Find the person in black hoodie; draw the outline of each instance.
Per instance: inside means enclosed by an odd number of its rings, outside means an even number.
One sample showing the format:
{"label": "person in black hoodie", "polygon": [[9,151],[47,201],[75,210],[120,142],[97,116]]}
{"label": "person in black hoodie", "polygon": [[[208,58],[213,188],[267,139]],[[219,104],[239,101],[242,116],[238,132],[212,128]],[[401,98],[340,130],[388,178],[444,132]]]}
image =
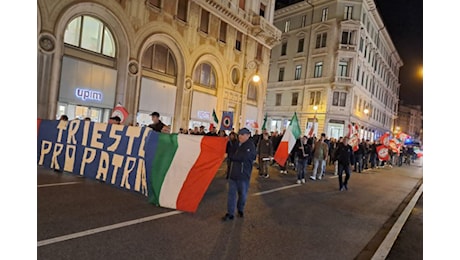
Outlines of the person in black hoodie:
{"label": "person in black hoodie", "polygon": [[[344,137],[341,143],[339,143],[335,152],[335,157],[338,162],[338,171],[339,187],[339,191],[348,190],[348,182],[350,178],[350,166],[353,165],[355,159],[352,147],[348,144],[349,137]],[[345,172],[345,179],[343,182],[343,178],[342,173]]]}

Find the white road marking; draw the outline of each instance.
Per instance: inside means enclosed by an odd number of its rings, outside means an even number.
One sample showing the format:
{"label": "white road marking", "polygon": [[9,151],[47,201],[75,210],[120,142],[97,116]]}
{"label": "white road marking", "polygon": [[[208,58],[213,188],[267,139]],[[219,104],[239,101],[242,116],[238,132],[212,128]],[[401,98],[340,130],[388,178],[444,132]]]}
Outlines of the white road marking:
{"label": "white road marking", "polygon": [[371,260],[386,259],[398,236],[401,230],[408,218],[411,212],[423,191],[423,183],[419,188],[414,196],[408,204],[400,216],[379,247],[371,259]]}
{"label": "white road marking", "polygon": [[84,231],[71,234],[53,238],[44,240],[38,241],[38,247],[47,245],[64,241],[72,239],[90,235],[102,232],[120,228],[141,223],[150,221],[161,218],[183,213],[182,211],[173,211],[150,216],[133,220],[128,221],[115,224],[101,227]]}
{"label": "white road marking", "polygon": [[78,184],[83,182],[65,182],[63,183],[58,183],[46,184],[38,185],[38,188],[47,187],[58,186],[67,185]]}
{"label": "white road marking", "polygon": [[294,185],[285,186],[278,188],[270,190],[259,192],[252,194],[252,196],[257,196],[266,194],[282,190],[296,187],[301,186],[301,184],[292,184]]}

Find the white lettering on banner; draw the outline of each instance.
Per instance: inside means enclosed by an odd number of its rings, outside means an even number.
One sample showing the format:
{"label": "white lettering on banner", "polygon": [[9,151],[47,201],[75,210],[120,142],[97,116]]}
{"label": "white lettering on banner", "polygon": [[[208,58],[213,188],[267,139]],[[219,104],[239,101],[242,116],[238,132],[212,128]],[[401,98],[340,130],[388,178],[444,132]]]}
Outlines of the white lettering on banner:
{"label": "white lettering on banner", "polygon": [[105,182],[109,168],[109,155],[107,152],[103,151],[102,151],[100,155],[99,167],[98,168],[97,172],[96,179],[100,179],[104,181]]}
{"label": "white lettering on banner", "polygon": [[[75,161],[76,147],[75,145],[67,145],[66,148],[65,161],[64,166],[64,170],[66,171],[73,172],[74,164]],[[71,154],[70,152],[71,149]]]}
{"label": "white lettering on banner", "polygon": [[[145,163],[143,159],[139,159],[136,176],[134,190],[138,192],[141,191],[142,194],[147,195],[147,185],[146,178]],[[142,185],[142,192],[141,189],[141,183]]]}
{"label": "white lettering on banner", "polygon": [[57,125],[58,131],[58,133],[57,142],[61,142],[62,138],[63,129],[64,131],[67,127],[67,125],[68,121],[66,121],[60,120],[58,126]]}
{"label": "white lettering on banner", "polygon": [[114,167],[112,175],[111,184],[115,185],[116,179],[117,174],[119,167],[120,169],[123,162],[123,156],[116,154],[114,154],[112,160],[112,164]]}
{"label": "white lettering on banner", "polygon": [[43,140],[42,143],[41,147],[40,158],[38,164],[43,166],[44,160],[45,155],[49,153],[51,151],[53,143],[49,141]]}
{"label": "white lettering on banner", "polygon": [[84,101],[88,100],[101,101],[103,100],[103,94],[102,92],[89,89],[87,89],[77,88],[75,92],[76,97],[81,99]]}
{"label": "white lettering on banner", "polygon": [[86,121],[85,119],[84,124],[84,133],[82,139],[82,144],[83,146],[87,146],[88,137],[89,127],[91,123],[90,121]]}
{"label": "white lettering on banner", "polygon": [[[147,138],[152,131],[150,128],[143,128],[120,125],[110,125],[102,123],[96,123],[80,120],[73,120],[68,122],[62,121],[57,124],[55,134],[56,140],[51,141],[47,140],[41,140],[38,166],[46,164],[47,168],[62,169],[68,172],[72,172],[79,175],[91,177],[128,190],[133,190],[142,194],[148,197],[148,192],[145,159],[144,160],[145,153],[144,148],[146,144]],[[79,167],[77,171],[74,167]],[[68,140],[64,140],[66,136]]]}
{"label": "white lettering on banner", "polygon": [[80,122],[80,120],[71,120],[68,127],[68,131],[67,144],[77,144],[76,138],[75,135],[77,132],[79,128]]}
{"label": "white lettering on banner", "polygon": [[138,156],[143,157],[145,156],[145,152],[144,149],[145,145],[145,141],[148,135],[151,131],[154,131],[149,127],[148,127],[144,129],[144,134],[141,140],[141,142],[140,146],[138,150]]}
{"label": "white lettering on banner", "polygon": [[128,128],[125,135],[129,137],[129,139],[127,147],[127,152],[126,150],[127,155],[131,155],[132,151],[132,147],[134,142],[134,138],[138,138],[140,135],[141,128],[137,127],[128,127]]}
{"label": "white lettering on banner", "polygon": [[[84,175],[84,170],[87,163],[89,164],[90,163],[95,159],[96,153],[96,149],[89,148],[85,148],[84,150],[83,157],[81,162],[80,175]],[[90,154],[88,158],[88,153]]]}
{"label": "white lettering on banner", "polygon": [[107,147],[107,150],[110,151],[115,151],[120,143],[122,136],[119,134],[117,134],[118,131],[122,131],[124,127],[124,125],[119,125],[113,124],[112,123],[110,132],[109,137],[115,139],[114,143],[111,146]]}
{"label": "white lettering on banner", "polygon": [[101,131],[105,132],[106,129],[108,125],[104,123],[94,123],[93,128],[90,146],[96,148],[102,149],[104,144],[102,142],[98,142],[98,138],[99,139],[103,136],[98,132]]}
{"label": "white lettering on banner", "polygon": [[131,188],[129,183],[128,181],[129,175],[132,171],[134,168],[136,164],[136,158],[134,157],[127,157],[125,163],[124,171],[123,174],[120,187],[124,187],[129,190]]}
{"label": "white lettering on banner", "polygon": [[54,149],[51,161],[50,167],[55,169],[60,170],[60,168],[59,164],[57,160],[57,158],[61,153],[63,149],[63,144],[57,143],[56,143],[54,147]]}

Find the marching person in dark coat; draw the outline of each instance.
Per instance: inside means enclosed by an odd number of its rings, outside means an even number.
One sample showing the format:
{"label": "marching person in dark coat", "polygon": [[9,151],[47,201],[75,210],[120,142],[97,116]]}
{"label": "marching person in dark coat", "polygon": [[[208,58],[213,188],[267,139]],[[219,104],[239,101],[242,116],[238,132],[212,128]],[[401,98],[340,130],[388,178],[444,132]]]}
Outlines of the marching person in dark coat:
{"label": "marching person in dark coat", "polygon": [[[335,154],[335,157],[338,162],[338,169],[339,189],[340,191],[347,190],[349,190],[348,189],[347,185],[350,178],[350,166],[353,165],[355,158],[354,160],[354,155],[352,147],[348,144],[349,137],[343,137],[342,142],[338,144]],[[344,182],[342,174],[344,170],[346,176]]]}
{"label": "marching person in dark coat", "polygon": [[258,142],[257,151],[258,158],[259,164],[259,176],[266,178],[270,177],[269,176],[268,171],[268,165],[270,160],[273,156],[274,152],[272,141],[269,139],[268,132],[265,131],[262,135],[262,139]]}
{"label": "marching person in dark coat", "polygon": [[230,170],[231,162],[229,155],[235,153],[238,147],[238,137],[236,133],[235,132],[231,132],[228,138],[228,141],[226,146],[226,150],[227,158],[226,157],[227,164],[226,179],[228,179],[229,174]]}
{"label": "marching person in dark coat", "polygon": [[312,149],[311,145],[308,143],[308,139],[307,136],[303,136],[302,138],[297,140],[295,145],[293,149],[293,152],[297,158],[297,184],[304,183],[305,183],[306,168],[307,168],[308,159],[311,155]]}
{"label": "marching person in dark coat", "polygon": [[227,212],[222,221],[232,220],[234,217],[235,208],[237,208],[239,217],[244,217],[244,209],[246,201],[253,164],[257,154],[254,143],[253,141],[249,140],[251,133],[247,128],[241,128],[238,133],[238,147],[234,153],[229,154],[229,158],[231,162],[228,184],[229,183],[227,206]]}

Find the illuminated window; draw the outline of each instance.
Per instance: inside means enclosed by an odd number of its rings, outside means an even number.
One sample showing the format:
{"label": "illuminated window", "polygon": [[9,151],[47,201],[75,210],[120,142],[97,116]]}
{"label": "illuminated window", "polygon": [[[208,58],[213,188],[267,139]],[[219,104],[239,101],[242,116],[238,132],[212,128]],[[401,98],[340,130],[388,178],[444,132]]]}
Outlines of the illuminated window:
{"label": "illuminated window", "polygon": [[317,78],[322,77],[322,74],[323,62],[317,62],[316,64],[315,62],[314,77]]}
{"label": "illuminated window", "polygon": [[67,44],[97,53],[112,57],[115,57],[116,53],[116,49],[115,42],[113,35],[109,29],[99,20],[90,16],[79,16],[71,21],[67,26],[64,35],[64,42]]}

